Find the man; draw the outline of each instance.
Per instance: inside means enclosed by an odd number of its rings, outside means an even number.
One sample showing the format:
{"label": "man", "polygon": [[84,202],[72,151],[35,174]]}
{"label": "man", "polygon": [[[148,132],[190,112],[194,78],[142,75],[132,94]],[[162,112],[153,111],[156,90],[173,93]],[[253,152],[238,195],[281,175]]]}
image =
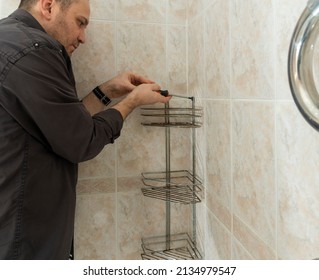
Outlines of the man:
{"label": "man", "polygon": [[[160,102],[166,103],[170,98],[159,95],[160,86],[145,78],[132,73],[123,73],[97,87],[80,102],[77,97],[70,57],[79,45],[85,42],[85,29],[89,22],[90,9],[88,0],[22,0],[18,9],[7,18],[0,21],[0,259],[68,259],[73,235],[75,202],[75,188],[77,180],[77,163],[94,158],[106,144],[112,143],[120,134],[124,119],[138,106]],[[122,100],[110,109],[104,110],[110,99],[124,96]]]}

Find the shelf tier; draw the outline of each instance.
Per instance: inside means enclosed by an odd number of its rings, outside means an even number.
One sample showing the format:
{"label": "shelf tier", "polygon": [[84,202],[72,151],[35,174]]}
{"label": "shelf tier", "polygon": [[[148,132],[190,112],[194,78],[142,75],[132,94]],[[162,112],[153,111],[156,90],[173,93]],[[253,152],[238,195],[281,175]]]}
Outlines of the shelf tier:
{"label": "shelf tier", "polygon": [[202,126],[202,124],[199,120],[202,116],[202,108],[196,108],[174,107],[167,108],[141,108],[141,115],[143,118],[142,125],[146,126],[169,127],[192,128],[197,128]]}
{"label": "shelf tier", "polygon": [[142,188],[142,192],[145,196],[166,201],[175,202],[173,203],[192,204],[197,203],[202,201],[198,195],[202,190],[202,182],[195,176],[190,172],[186,170],[176,170],[178,171],[162,172],[148,172],[142,173],[142,180],[145,186]]}
{"label": "shelf tier", "polygon": [[187,233],[182,233],[180,234],[170,235],[169,238],[166,236],[162,236],[146,238],[142,238],[142,246],[143,252],[141,256],[143,260],[198,260],[202,258],[199,252]]}

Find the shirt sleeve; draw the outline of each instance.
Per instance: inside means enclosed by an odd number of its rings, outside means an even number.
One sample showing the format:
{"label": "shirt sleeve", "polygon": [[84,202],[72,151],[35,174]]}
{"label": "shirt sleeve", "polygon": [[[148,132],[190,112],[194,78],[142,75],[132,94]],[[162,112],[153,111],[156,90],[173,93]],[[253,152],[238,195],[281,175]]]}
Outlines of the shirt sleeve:
{"label": "shirt sleeve", "polygon": [[62,157],[72,162],[76,163],[90,159],[96,156],[103,148],[106,144],[113,143],[116,138],[119,137],[123,124],[123,119],[120,113],[114,109],[110,109],[99,113],[92,117],[78,98],[76,92],[72,72],[67,65],[63,56],[59,51],[44,46],[36,50],[29,53],[18,60],[12,65],[3,84],[3,89],[2,104],[9,114],[30,134],[53,152]]}

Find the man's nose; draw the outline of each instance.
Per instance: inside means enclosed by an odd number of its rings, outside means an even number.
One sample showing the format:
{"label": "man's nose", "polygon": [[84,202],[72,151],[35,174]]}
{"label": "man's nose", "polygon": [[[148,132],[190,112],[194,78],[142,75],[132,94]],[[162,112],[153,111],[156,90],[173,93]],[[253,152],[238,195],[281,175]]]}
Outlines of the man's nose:
{"label": "man's nose", "polygon": [[84,29],[82,30],[81,31],[78,38],[79,42],[83,44],[86,42],[86,34]]}

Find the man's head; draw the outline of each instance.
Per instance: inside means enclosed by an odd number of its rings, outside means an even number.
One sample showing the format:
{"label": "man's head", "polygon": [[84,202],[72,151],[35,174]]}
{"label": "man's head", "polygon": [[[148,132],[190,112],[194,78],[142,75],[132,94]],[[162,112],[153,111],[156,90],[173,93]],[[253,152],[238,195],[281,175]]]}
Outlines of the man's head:
{"label": "man's head", "polygon": [[36,18],[48,34],[57,40],[63,45],[70,56],[73,52],[80,44],[85,42],[85,29],[89,22],[90,11],[89,0],[22,0],[19,7],[28,11]]}
{"label": "man's head", "polygon": [[[31,8],[39,1],[37,0],[21,0],[20,3],[19,8],[21,8],[27,10],[31,10]],[[60,3],[62,9],[65,9],[69,7],[72,3],[72,2],[76,2],[73,0],[56,0],[57,3]]]}

